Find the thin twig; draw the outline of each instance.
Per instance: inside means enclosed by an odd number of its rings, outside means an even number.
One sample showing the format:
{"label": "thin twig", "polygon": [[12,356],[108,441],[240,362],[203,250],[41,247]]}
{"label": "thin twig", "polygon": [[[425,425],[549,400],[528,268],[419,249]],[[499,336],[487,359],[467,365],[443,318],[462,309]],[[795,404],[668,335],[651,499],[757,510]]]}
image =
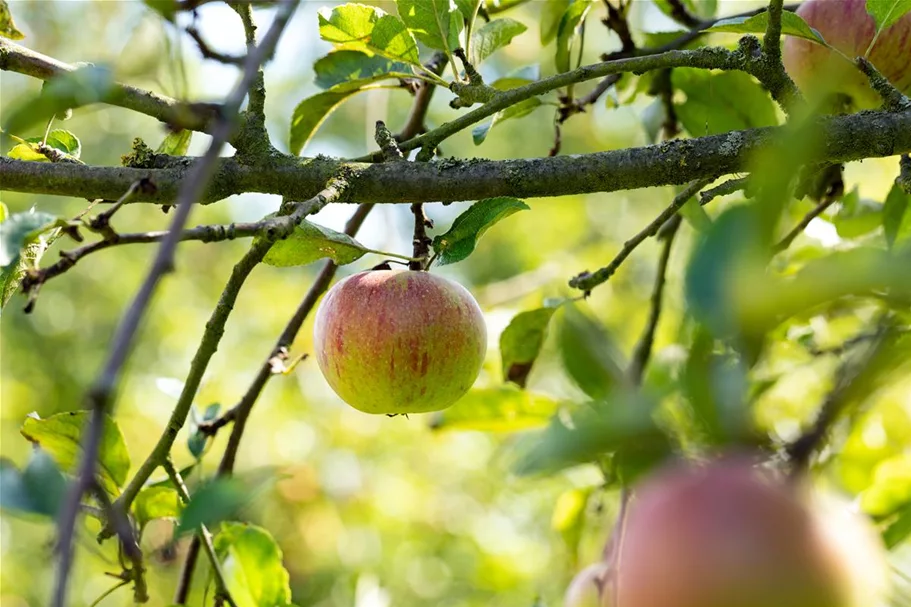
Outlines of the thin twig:
{"label": "thin twig", "polygon": [[828,394],[820,407],[815,421],[807,431],[786,447],[785,451],[792,465],[792,476],[796,478],[803,474],[809,466],[811,459],[849,403],[856,398],[856,391],[863,381],[863,375],[876,372],[884,353],[888,354],[889,347],[900,334],[894,328],[887,320],[880,323],[876,337],[871,340],[866,350],[859,356],[846,358],[835,373],[835,386]]}
{"label": "thin twig", "polygon": [[793,242],[806,228],[812,221],[820,215],[838,199],[836,196],[827,196],[822,200],[793,227],[786,236],[781,239],[772,249],[773,253],[778,253],[787,249]]}
{"label": "thin twig", "polygon": [[660,228],[670,219],[694,196],[703,188],[712,182],[715,178],[707,178],[692,182],[681,192],[674,199],[670,205],[642,230],[625,242],[621,250],[609,264],[593,273],[583,272],[570,280],[569,285],[575,288],[587,291],[607,281],[617,270],[631,253],[643,242],[648,238],[657,234]]}
{"label": "thin twig", "polygon": [[194,25],[186,27],[186,32],[195,42],[203,58],[214,60],[229,65],[242,66],[246,58],[242,56],[233,55],[222,53],[211,48]]}
{"label": "thin twig", "polygon": [[145,569],[142,552],[127,514],[114,508],[107,494],[95,481],[89,489],[94,495],[101,507],[107,524],[115,529],[120,543],[120,547],[130,560],[131,568],[124,572],[124,576],[130,575],[128,579],[134,583],[134,600],[138,603],[146,602],[149,597],[145,577]]}
{"label": "thin twig", "polygon": [[[202,542],[212,567],[219,595],[233,607],[237,606],[228,588],[226,578],[213,544],[212,534],[204,523],[199,529],[196,536]],[[190,495],[187,487],[180,473],[174,465],[171,459],[168,457],[161,463],[176,489],[181,502],[185,505],[190,502]]]}
{"label": "thin twig", "polygon": [[652,354],[655,335],[662,310],[663,294],[667,276],[667,271],[671,255],[674,240],[681,222],[675,221],[672,228],[662,235],[663,239],[663,245],[656,272],[656,277],[651,296],[649,316],[645,327],[633,350],[628,370],[628,377],[633,385],[640,385],[646,367]]}
{"label": "thin twig", "polygon": [[746,190],[749,186],[749,177],[743,177],[730,179],[713,188],[707,189],[700,193],[700,205],[705,206],[717,197],[731,194],[740,191]]}
{"label": "thin twig", "polygon": [[[120,83],[113,83],[104,103],[124,108],[153,117],[167,124],[196,131],[211,132],[215,122],[219,115],[218,106],[207,103],[187,103],[155,93]],[[0,70],[16,72],[45,81],[75,71],[76,67],[49,57],[5,39],[0,39]]]}
{"label": "thin twig", "polygon": [[[232,474],[239,446],[252,408],[269,379],[274,375],[274,360],[276,356],[287,355],[287,349],[291,344],[318,299],[328,287],[334,276],[338,266],[331,261],[327,261],[266,359],[253,381],[237,405],[225,415],[230,415],[234,424],[224,453],[217,472],[218,476],[226,476]],[[190,592],[194,570],[200,547],[198,539],[194,537],[186,556],[173,602],[177,605],[185,604]],[[360,205],[345,227],[345,232],[351,236],[356,233],[374,205]]]}
{"label": "thin twig", "polygon": [[176,201],[177,209],[168,235],[162,242],[151,269],[113,336],[111,349],[102,371],[86,396],[91,413],[82,442],[82,455],[76,481],[68,493],[61,509],[58,531],[60,554],[52,606],[65,607],[68,581],[73,559],[72,541],[81,498],[94,482],[104,420],[113,404],[113,398],[123,367],[127,360],[135,335],[160,280],[173,266],[173,257],[182,231],[194,204],[203,192],[212,176],[222,148],[233,130],[232,122],[244,99],[262,60],[270,54],[297,5],[297,0],[286,0],[276,15],[272,25],[262,44],[249,54],[240,80],[225,102],[225,111],[216,122],[212,132],[212,141],[206,153],[194,164],[182,186]]}

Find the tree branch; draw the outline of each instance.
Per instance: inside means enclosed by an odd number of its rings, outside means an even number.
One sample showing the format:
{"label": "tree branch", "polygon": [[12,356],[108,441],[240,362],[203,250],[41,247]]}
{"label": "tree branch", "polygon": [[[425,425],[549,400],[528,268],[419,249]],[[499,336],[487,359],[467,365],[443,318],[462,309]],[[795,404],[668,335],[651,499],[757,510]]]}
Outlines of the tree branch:
{"label": "tree branch", "polygon": [[[138,112],[152,117],[166,124],[181,128],[204,132],[211,132],[219,114],[219,105],[207,103],[185,103],[169,97],[116,82],[105,101],[109,104]],[[15,72],[40,79],[45,81],[76,70],[76,67],[38,53],[5,39],[0,38],[0,70]]]}
{"label": "tree branch", "polygon": [[649,317],[643,332],[634,348],[628,370],[628,377],[633,385],[641,385],[643,375],[652,354],[655,335],[662,310],[664,288],[666,283],[666,276],[674,241],[680,224],[679,216],[674,217],[678,220],[673,223],[671,228],[661,236],[663,240],[663,245],[656,272],[656,276],[651,297]]}
{"label": "tree branch", "polygon": [[702,189],[712,182],[715,178],[708,178],[695,181],[689,185],[675,197],[671,204],[641,231],[625,242],[621,250],[609,264],[593,273],[583,272],[570,280],[569,285],[575,288],[587,291],[607,281],[637,247],[649,237],[656,235],[665,222],[672,219],[682,207]]}
{"label": "tree branch", "polygon": [[297,0],[285,0],[262,44],[249,54],[241,78],[225,102],[225,111],[214,124],[211,143],[205,155],[194,163],[176,198],[177,209],[168,234],[162,242],[152,267],[114,334],[110,351],[101,372],[86,396],[91,414],[82,442],[82,453],[76,481],[62,504],[59,525],[59,564],[52,605],[58,607],[66,606],[67,583],[73,559],[72,540],[82,497],[95,481],[95,473],[105,417],[112,406],[114,395],[122,369],[128,357],[134,337],[159,281],[173,266],[173,257],[182,230],[189,216],[192,207],[213,175],[220,152],[232,131],[232,120],[238,111],[261,61],[272,51],[297,4]]}
{"label": "tree branch", "polygon": [[[233,421],[234,425],[217,472],[218,476],[229,476],[233,471],[238,449],[252,408],[269,379],[274,375],[274,361],[276,357],[287,358],[287,351],[316,302],[329,285],[334,277],[337,267],[332,261],[327,261],[287,325],[251,384],[237,405],[227,412],[220,420],[224,420],[219,427]],[[194,537],[189,547],[174,600],[177,605],[184,605],[188,597],[200,546],[198,538]],[[345,233],[352,236],[357,233],[373,206],[369,204],[361,204],[345,226]]]}
{"label": "tree branch", "polygon": [[[334,175],[345,172],[350,185],[345,201],[356,203],[408,203],[432,201],[450,202],[504,195],[523,197],[546,197],[682,184],[701,178],[745,172],[755,154],[784,134],[785,127],[770,127],[662,143],[658,145],[562,157],[504,160],[438,160],[425,163],[366,164],[321,158],[274,157],[267,166],[248,166],[235,159],[220,159],[217,176],[200,200],[210,203],[243,192],[278,194],[294,200],[308,199]],[[0,157],[0,180],[3,190],[110,200],[115,200],[136,180],[147,176],[158,188],[155,194],[138,193],[130,201],[172,204],[181,180],[186,177],[187,168],[139,169],[20,161]],[[898,113],[873,112],[817,119],[812,130],[822,144],[806,158],[805,162],[834,163],[911,153],[911,111]]]}

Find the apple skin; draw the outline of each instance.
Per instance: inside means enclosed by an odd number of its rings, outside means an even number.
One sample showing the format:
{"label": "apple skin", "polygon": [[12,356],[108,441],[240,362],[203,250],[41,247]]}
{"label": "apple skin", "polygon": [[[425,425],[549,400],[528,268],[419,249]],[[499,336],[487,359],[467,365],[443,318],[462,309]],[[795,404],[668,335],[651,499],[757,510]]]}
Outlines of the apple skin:
{"label": "apple skin", "polygon": [[[882,105],[882,99],[870,86],[867,77],[854,65],[822,45],[788,35],[783,44],[783,60],[786,70],[801,90],[812,99],[824,99],[831,94],[840,93],[850,98],[853,109],[875,109]],[[852,60],[865,54],[876,30],[875,21],[866,11],[866,0],[808,0],[800,5],[796,13],[812,27],[819,31],[827,42]],[[881,33],[868,59],[897,88],[908,95],[911,89],[911,14],[907,14]]]}
{"label": "apple skin", "polygon": [[314,345],[319,366],[328,383],[343,401],[362,412],[374,414],[401,414],[437,411],[449,407],[468,391],[479,374],[486,351],[486,327],[481,310],[471,294],[461,285],[428,272],[404,270],[375,270],[355,274],[337,283],[322,300],[315,319]]}
{"label": "apple skin", "polygon": [[[622,541],[617,578],[618,603],[623,607],[872,607],[868,597],[857,603],[858,594],[844,552],[831,538],[814,509],[805,503],[800,493],[753,468],[746,459],[726,459],[702,466],[679,464],[661,470],[634,490]],[[610,596],[603,596],[602,606],[609,607]]]}

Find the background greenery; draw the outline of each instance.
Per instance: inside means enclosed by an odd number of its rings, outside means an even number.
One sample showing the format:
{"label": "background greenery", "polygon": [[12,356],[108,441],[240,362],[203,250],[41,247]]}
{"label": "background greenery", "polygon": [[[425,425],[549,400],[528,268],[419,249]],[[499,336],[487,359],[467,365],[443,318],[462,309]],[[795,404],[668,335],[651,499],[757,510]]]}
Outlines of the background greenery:
{"label": "background greenery", "polygon": [[[271,480],[241,515],[268,529],[281,545],[297,605],[416,605],[558,605],[568,581],[579,568],[597,559],[617,508],[616,490],[600,491],[601,475],[593,465],[543,477],[518,477],[511,472],[518,434],[432,427],[434,416],[372,417],[343,405],[328,388],[312,360],[303,362],[292,374],[271,382],[257,406],[240,451],[238,472]],[[31,448],[18,432],[27,414],[36,410],[42,417],[82,407],[82,395],[104,357],[114,326],[150,264],[154,245],[132,245],[98,253],[43,288],[33,315],[24,315],[18,298],[4,312],[2,321],[0,438],[3,456],[23,465]],[[497,344],[501,331],[516,313],[540,306],[544,298],[572,295],[565,281],[582,270],[601,267],[674,196],[672,188],[527,201],[532,208],[487,232],[468,261],[436,270],[469,286],[486,312],[490,340],[487,361],[476,388],[496,387],[503,381]],[[120,81],[190,99],[220,99],[234,83],[236,69],[201,60],[196,47],[139,2],[13,1],[10,6],[30,48],[68,62],[89,61],[113,66]],[[248,245],[247,241],[181,244],[177,272],[162,283],[121,387],[116,414],[135,466],[145,457],[165,423],[203,327],[232,266]],[[871,396],[853,424],[840,453],[818,478],[821,485],[856,499],[871,514],[885,514],[911,498],[911,377],[903,377]],[[809,335],[824,348],[854,335],[870,317],[871,309],[847,305],[841,312],[796,317],[779,329],[772,354],[760,371],[776,381],[751,413],[760,427],[782,441],[794,437],[832,384],[835,359],[811,355],[794,336]],[[259,266],[243,291],[196,403],[200,409],[214,402],[230,407],[242,393],[315,274],[315,269]],[[297,102],[316,91],[310,65],[331,48],[317,37],[316,11],[327,2],[304,1],[266,72],[268,126],[277,145],[287,151],[289,119]],[[54,528],[47,520],[0,515],[0,602],[6,607],[46,604],[53,573],[50,561]],[[582,306],[602,321],[625,352],[632,347],[644,325],[659,243],[648,242]],[[403,90],[383,89],[353,96],[329,118],[303,153],[357,156],[373,149],[373,123],[381,118],[394,130],[403,123],[412,98]],[[615,149],[649,142],[643,120],[653,99],[644,95],[622,108],[604,101],[564,124],[562,154]],[[137,135],[155,147],[165,134],[156,121],[115,107],[81,109],[65,126],[82,139],[84,162],[115,165]],[[503,158],[546,155],[553,142],[553,107],[544,106],[525,118],[504,123],[478,148],[467,131],[444,142],[443,155]],[[486,81],[534,64],[545,74],[555,73],[553,43],[542,51],[538,31],[543,2],[533,0],[510,15],[530,27],[484,66]],[[72,604],[88,605],[114,582],[103,572],[118,570],[113,544],[95,546],[93,522],[80,529]],[[675,255],[656,346],[655,367],[670,370],[686,356],[681,271],[689,255]],[[153,606],[169,603],[183,549],[166,550],[173,523],[156,520],[144,536]],[[383,205],[374,210],[358,239],[369,247],[405,253],[410,249],[411,214],[405,205]],[[197,224],[256,220],[279,206],[275,196],[243,195],[193,211]],[[549,337],[527,387],[556,401],[583,397],[564,375],[553,337]],[[888,158],[849,166],[845,180],[866,199],[881,203],[893,182],[897,162]],[[243,33],[235,14],[218,3],[199,9],[201,29],[220,51],[242,52]],[[800,237],[781,263],[795,265],[840,244],[834,214]],[[84,209],[84,200],[3,193],[11,212],[36,208],[69,217]],[[164,229],[169,218],[146,204],[118,212],[116,223],[120,231]],[[39,89],[40,82],[4,71],[0,85],[4,109]],[[635,1],[631,19],[639,32],[676,29],[650,2]],[[910,596],[911,548],[905,545],[892,553],[900,604]],[[584,62],[620,47],[592,18]],[[319,213],[318,222],[339,230],[353,208],[336,204]],[[428,118],[432,127],[453,117],[446,95],[437,95]],[[465,205],[427,207],[442,232]],[[719,3],[719,15],[763,4],[742,0]],[[309,323],[293,346],[294,353],[311,350]],[[340,271],[343,276],[378,263],[369,255]],[[194,460],[184,441],[174,452],[179,468]],[[707,208],[712,217],[739,199],[733,195]],[[131,603],[129,590],[106,598],[106,605]],[[195,133],[190,153],[204,151],[208,137]],[[692,231],[684,229],[676,247],[689,251]],[[212,471],[217,457],[204,457],[197,476]],[[806,201],[788,211],[797,219],[811,207]],[[223,448],[224,432],[209,448],[216,454]],[[521,420],[521,425],[544,425],[543,418]],[[193,604],[199,604],[203,585],[199,577]],[[271,12],[255,11],[263,27]]]}

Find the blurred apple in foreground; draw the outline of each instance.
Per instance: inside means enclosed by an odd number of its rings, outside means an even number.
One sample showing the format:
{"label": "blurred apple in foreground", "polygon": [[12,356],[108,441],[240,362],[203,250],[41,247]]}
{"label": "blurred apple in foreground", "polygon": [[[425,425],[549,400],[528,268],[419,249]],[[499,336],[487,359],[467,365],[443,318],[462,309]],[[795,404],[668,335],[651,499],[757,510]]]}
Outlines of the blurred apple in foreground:
{"label": "blurred apple in foreground", "polygon": [[[762,472],[743,459],[728,459],[702,466],[677,464],[660,471],[634,490],[623,538],[618,571],[618,600],[621,607],[875,607],[878,603],[875,595],[885,589],[877,577],[861,570],[876,562],[881,571],[887,571],[881,557],[883,549],[869,534],[862,519],[829,509],[824,516],[818,503],[805,500],[802,493]],[[859,569],[852,547],[847,547],[860,537],[867,565]],[[602,605],[609,607],[611,597],[605,595]]]}
{"label": "blurred apple in foreground", "polygon": [[[881,98],[870,86],[866,77],[851,61],[865,55],[876,31],[875,21],[866,11],[866,0],[808,0],[800,5],[796,12],[813,28],[819,31],[828,44],[845,54],[850,61],[821,45],[791,36],[784,38],[783,59],[786,70],[805,94],[812,99],[821,100],[832,94],[842,94],[849,98],[854,109],[874,109],[882,104]],[[906,94],[911,92],[911,12],[881,33],[868,58],[889,81]]]}
{"label": "blurred apple in foreground", "polygon": [[345,402],[363,412],[377,414],[402,414],[435,411],[449,407],[468,391],[479,374],[486,350],[486,326],[480,309],[471,294],[459,284],[427,272],[403,270],[374,270],[353,275],[337,283],[322,300],[315,321],[314,345],[319,366],[328,383]]}

